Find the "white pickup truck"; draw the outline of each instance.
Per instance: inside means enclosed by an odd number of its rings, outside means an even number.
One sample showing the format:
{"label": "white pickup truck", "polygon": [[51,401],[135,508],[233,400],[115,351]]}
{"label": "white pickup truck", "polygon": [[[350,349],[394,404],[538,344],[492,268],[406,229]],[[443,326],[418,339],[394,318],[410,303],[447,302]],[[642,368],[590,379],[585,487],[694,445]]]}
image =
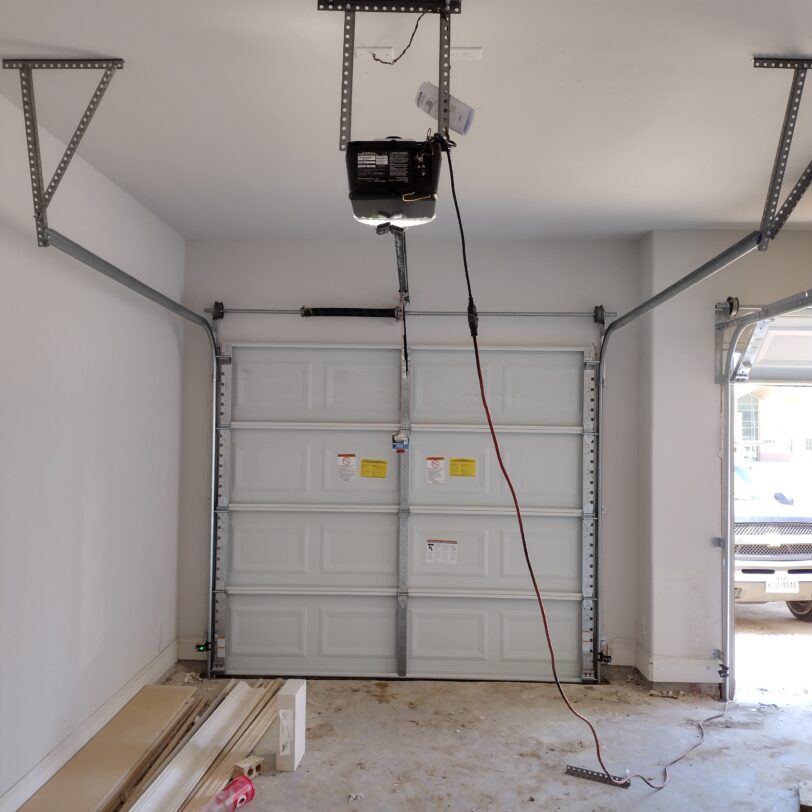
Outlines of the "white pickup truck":
{"label": "white pickup truck", "polygon": [[812,473],[802,470],[791,471],[783,466],[753,464],[736,464],[734,487],[735,501],[735,600],[744,603],[757,603],[784,600],[793,616],[802,621],[812,622]]}

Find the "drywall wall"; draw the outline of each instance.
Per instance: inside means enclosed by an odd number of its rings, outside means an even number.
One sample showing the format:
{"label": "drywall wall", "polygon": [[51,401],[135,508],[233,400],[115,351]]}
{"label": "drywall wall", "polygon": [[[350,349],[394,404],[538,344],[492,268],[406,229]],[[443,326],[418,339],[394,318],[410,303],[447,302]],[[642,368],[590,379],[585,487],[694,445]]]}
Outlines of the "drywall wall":
{"label": "drywall wall", "polygon": [[[122,703],[155,666],[174,661],[176,610],[181,331],[177,319],[53,249],[36,248],[22,113],[15,105],[0,97],[0,263],[3,285],[0,421],[3,453],[0,469],[0,632],[4,653],[0,683],[0,809],[14,809],[82,740],[113,704]],[[52,226],[169,295],[180,296],[184,270],[184,240],[78,157],[68,170],[51,209]],[[46,171],[55,165],[63,147],[43,133]],[[77,111],[86,99],[77,97]]]}
{"label": "drywall wall", "polygon": [[[718,662],[710,653],[721,646],[720,602],[721,598],[720,551],[711,546],[711,538],[721,533],[720,479],[721,463],[720,387],[714,382],[714,304],[736,295],[743,304],[764,304],[812,286],[809,258],[812,247],[812,233],[786,231],[763,253],[756,251],[644,318],[641,375],[641,480],[642,484],[640,598],[638,629],[638,669],[657,681],[718,682]],[[659,291],[743,237],[745,232],[657,232],[646,239],[641,250],[641,278],[645,293]]]}
{"label": "drywall wall", "polygon": [[[232,307],[391,306],[397,302],[393,241],[359,225],[356,239],[343,243],[314,240],[192,241],[187,246],[186,305],[200,311],[217,299]],[[560,310],[591,311],[596,303],[621,313],[639,301],[636,245],[631,241],[524,241],[482,242],[472,238],[469,243],[471,276],[480,310]],[[606,542],[602,564],[604,579],[602,625],[617,662],[631,664],[635,658],[637,561],[637,481],[636,426],[637,358],[636,326],[617,338],[608,390],[613,401],[606,438],[607,476],[604,495]],[[187,340],[185,348],[182,504],[179,628],[182,657],[194,656],[194,644],[204,640],[207,604],[209,459],[209,360],[204,347]],[[376,320],[344,319],[302,319],[297,316],[227,316],[221,325],[223,340],[335,343],[399,344],[400,325]],[[464,310],[467,301],[458,242],[432,241],[429,227],[408,234],[410,282],[413,309]],[[481,345],[591,346],[599,335],[593,320],[548,320],[483,318],[480,325]],[[407,322],[411,344],[470,345],[465,318],[433,319],[414,317]],[[452,215],[448,207],[440,215]]]}

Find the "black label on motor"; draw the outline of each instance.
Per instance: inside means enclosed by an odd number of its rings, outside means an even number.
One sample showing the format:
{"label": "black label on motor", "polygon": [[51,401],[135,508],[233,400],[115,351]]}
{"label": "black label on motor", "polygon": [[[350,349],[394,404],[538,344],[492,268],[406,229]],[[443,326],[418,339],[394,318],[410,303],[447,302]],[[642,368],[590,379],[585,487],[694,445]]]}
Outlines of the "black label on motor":
{"label": "black label on motor", "polygon": [[387,180],[389,176],[389,155],[372,152],[359,152],[357,156],[357,176],[359,180],[370,181],[379,181],[383,182]]}
{"label": "black label on motor", "polygon": [[395,181],[400,182],[408,182],[409,178],[409,153],[404,151],[390,153],[390,178]]}
{"label": "black label on motor", "polygon": [[388,153],[380,153],[369,151],[357,153],[356,163],[358,180],[368,183],[386,183],[390,182],[405,183],[409,181],[409,154],[406,150]]}

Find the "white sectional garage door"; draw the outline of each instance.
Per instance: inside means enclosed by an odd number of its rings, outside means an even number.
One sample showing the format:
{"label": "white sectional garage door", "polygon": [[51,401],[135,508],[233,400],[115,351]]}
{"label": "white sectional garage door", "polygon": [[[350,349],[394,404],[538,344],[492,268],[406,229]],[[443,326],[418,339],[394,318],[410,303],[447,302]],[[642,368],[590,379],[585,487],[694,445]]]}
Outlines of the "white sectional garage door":
{"label": "white sectional garage door", "polygon": [[[541,622],[523,557],[516,519],[485,428],[471,349],[414,348],[406,378],[399,348],[315,347],[232,344],[221,385],[221,452],[215,611],[215,669],[223,673],[550,680],[551,675]],[[594,680],[594,362],[591,352],[580,349],[507,349],[484,350],[483,367],[493,415],[524,512],[529,547],[547,605],[562,679]],[[411,428],[411,449],[401,456],[392,451],[392,437],[402,422]]]}

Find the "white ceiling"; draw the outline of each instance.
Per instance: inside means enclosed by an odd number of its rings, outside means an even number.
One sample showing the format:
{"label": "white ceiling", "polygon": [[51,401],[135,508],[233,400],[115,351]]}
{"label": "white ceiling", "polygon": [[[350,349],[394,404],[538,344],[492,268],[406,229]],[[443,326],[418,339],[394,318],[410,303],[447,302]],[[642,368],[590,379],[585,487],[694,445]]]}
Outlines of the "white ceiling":
{"label": "white ceiling", "polygon": [[[753,53],[812,53],[812,5],[806,0],[463,0],[463,13],[452,20],[452,44],[483,46],[483,61],[453,64],[452,92],[477,110],[473,127],[454,154],[463,211],[469,233],[492,237],[611,234],[632,235],[659,228],[757,224],[759,220],[791,77],[789,72],[751,68]],[[355,237],[365,229],[351,219],[343,160],[337,146],[342,15],[318,11],[314,0],[0,0],[0,56],[121,56],[124,60],[79,153],[187,237],[302,236]],[[369,62],[356,62],[355,137],[421,137],[431,121],[413,105],[417,86],[437,73],[437,20],[427,16],[409,53],[394,69]],[[40,123],[63,138],[69,137],[96,80],[84,72],[36,73]],[[359,14],[356,45],[404,45],[415,19],[410,15]],[[789,187],[812,156],[812,98],[807,99],[787,180]],[[442,201],[432,235],[451,236],[454,228],[446,178],[441,183]],[[0,71],[0,93],[19,103],[16,71]],[[812,223],[812,201],[800,206],[792,222]]]}

